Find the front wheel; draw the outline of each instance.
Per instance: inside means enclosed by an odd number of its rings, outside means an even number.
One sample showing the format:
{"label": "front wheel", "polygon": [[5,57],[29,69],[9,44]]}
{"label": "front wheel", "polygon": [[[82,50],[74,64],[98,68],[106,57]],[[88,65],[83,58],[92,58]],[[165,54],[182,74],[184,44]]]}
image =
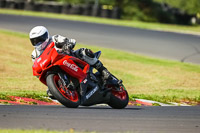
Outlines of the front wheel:
{"label": "front wheel", "polygon": [[62,104],[67,107],[72,108],[77,108],[80,104],[80,98],[78,92],[75,90],[70,90],[65,87],[65,89],[63,89],[63,85],[62,85],[60,77],[56,74],[51,74],[47,76],[46,81],[47,85],[50,90],[50,91],[55,98]]}
{"label": "front wheel", "polygon": [[108,104],[110,106],[113,108],[117,109],[121,109],[125,108],[128,104],[129,100],[129,97],[127,91],[126,91],[124,86],[121,86],[121,90],[120,91],[116,90],[114,86],[113,86],[111,91],[111,95],[110,100]]}

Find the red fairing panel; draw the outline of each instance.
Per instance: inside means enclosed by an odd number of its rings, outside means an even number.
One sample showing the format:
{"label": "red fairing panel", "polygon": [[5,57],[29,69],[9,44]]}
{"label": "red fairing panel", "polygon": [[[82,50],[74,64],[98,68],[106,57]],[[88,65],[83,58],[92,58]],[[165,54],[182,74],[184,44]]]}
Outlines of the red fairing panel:
{"label": "red fairing panel", "polygon": [[78,62],[78,63],[82,62],[83,63],[83,61],[80,60],[74,57],[70,56],[66,56],[62,59],[60,60],[55,64],[59,64],[62,70],[63,70],[69,74],[73,77],[74,77],[80,80],[79,81],[79,82],[83,82],[81,81],[84,80],[86,78],[87,74],[87,73],[89,70],[89,64],[86,63],[82,64],[83,66],[84,64],[84,68],[82,69],[79,67],[78,67],[76,63]]}
{"label": "red fairing panel", "polygon": [[[34,76],[39,76],[40,81],[45,84],[46,84],[46,77],[44,76],[52,66],[58,66],[67,73],[73,77],[77,78],[80,81],[78,82],[82,82],[86,77],[90,67],[90,65],[83,61],[75,57],[63,54],[59,54],[54,47],[55,44],[52,42],[51,44],[47,46],[47,47],[40,57],[38,57],[35,61],[33,66],[32,67]],[[82,68],[81,68],[76,64],[81,64]]]}
{"label": "red fairing panel", "polygon": [[54,48],[54,44],[52,41],[52,43],[48,45],[44,52],[36,59],[32,67],[33,71],[33,75],[36,76],[41,76],[42,72],[46,69],[47,64],[50,64],[51,62],[51,60],[50,51],[51,53]]}

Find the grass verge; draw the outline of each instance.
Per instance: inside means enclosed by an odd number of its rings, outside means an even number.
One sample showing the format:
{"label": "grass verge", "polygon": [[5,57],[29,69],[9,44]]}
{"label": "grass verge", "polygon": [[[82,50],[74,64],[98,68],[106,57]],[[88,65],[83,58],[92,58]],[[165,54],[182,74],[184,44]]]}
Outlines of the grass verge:
{"label": "grass verge", "polygon": [[[198,104],[200,101],[200,65],[196,65],[192,64],[184,63],[174,61],[157,59],[126,52],[93,46],[77,44],[76,48],[85,47],[91,48],[94,51],[102,50],[102,55],[100,58],[105,66],[115,75],[123,80],[126,87],[132,99],[133,98],[143,98],[156,101],[163,102],[187,102],[190,104]],[[4,96],[9,96],[13,95],[18,96],[26,96],[30,98],[39,98],[46,95],[46,91],[47,87],[42,84],[37,78],[32,76],[32,62],[30,56],[33,49],[29,41],[28,35],[12,32],[4,31],[0,30],[0,74],[0,95]]]}
{"label": "grass verge", "polygon": [[183,33],[196,34],[200,35],[200,26],[194,25],[196,26],[189,26],[177,25],[169,24],[153,23],[137,21],[121,20],[112,19],[102,18],[87,16],[74,15],[58,14],[54,13],[38,12],[31,11],[17,10],[4,9],[0,9],[0,14],[10,14],[17,15],[32,16],[41,17],[52,18],[70,20],[77,21],[88,22],[97,23],[114,25],[132,27],[144,29],[156,30],[163,31],[178,32]]}

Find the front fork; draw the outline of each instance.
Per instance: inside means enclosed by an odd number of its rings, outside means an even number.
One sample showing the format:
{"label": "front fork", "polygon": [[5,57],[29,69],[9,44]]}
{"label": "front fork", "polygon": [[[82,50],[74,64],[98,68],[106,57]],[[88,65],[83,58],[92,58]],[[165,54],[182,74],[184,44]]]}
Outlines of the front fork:
{"label": "front fork", "polygon": [[66,92],[67,91],[66,88],[69,90],[73,91],[75,88],[73,84],[74,83],[71,83],[66,74],[60,73],[58,73],[59,79],[60,77],[59,86]]}
{"label": "front fork", "polygon": [[66,75],[62,73],[58,73],[58,75],[60,79],[62,84],[65,86],[70,83],[69,82],[69,81]]}

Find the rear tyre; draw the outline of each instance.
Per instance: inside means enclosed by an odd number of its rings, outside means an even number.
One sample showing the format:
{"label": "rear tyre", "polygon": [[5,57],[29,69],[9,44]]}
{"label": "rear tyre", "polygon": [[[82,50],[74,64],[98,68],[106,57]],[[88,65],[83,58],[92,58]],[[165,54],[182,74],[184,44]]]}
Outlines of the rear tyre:
{"label": "rear tyre", "polygon": [[111,90],[111,95],[110,100],[108,104],[110,106],[115,109],[121,109],[125,108],[128,104],[129,100],[129,97],[127,92],[124,88],[124,86],[122,91],[117,91],[114,89]]}
{"label": "rear tyre", "polygon": [[61,84],[59,83],[60,81],[60,77],[56,74],[51,74],[47,76],[46,81],[47,85],[50,90],[50,91],[55,98],[62,104],[67,107],[72,108],[77,108],[80,104],[80,98],[78,92],[75,90],[71,91],[73,90],[68,90],[66,87],[64,91],[63,88]]}

